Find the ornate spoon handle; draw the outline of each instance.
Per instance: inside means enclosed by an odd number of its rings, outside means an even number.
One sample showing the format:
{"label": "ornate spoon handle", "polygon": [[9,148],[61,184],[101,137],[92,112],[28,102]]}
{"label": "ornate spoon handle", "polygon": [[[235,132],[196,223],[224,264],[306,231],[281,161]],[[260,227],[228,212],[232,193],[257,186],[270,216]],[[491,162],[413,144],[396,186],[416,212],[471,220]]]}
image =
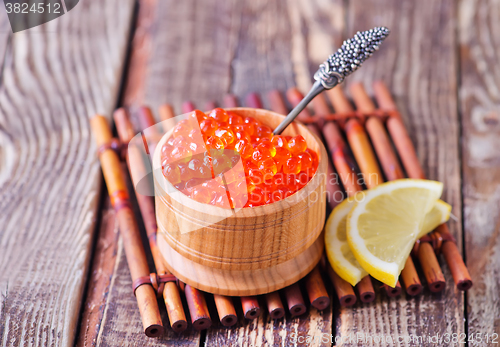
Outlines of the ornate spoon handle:
{"label": "ornate spoon handle", "polygon": [[315,82],[310,90],[297,106],[292,110],[273,132],[276,135],[280,134],[298,115],[309,103],[316,96],[323,91],[334,87],[359,68],[365,60],[369,58],[379,47],[382,42],[389,34],[389,30],[385,27],[376,27],[367,31],[359,32],[351,39],[346,40],[338,51],[330,56],[324,63],[320,64],[319,68],[314,75]]}

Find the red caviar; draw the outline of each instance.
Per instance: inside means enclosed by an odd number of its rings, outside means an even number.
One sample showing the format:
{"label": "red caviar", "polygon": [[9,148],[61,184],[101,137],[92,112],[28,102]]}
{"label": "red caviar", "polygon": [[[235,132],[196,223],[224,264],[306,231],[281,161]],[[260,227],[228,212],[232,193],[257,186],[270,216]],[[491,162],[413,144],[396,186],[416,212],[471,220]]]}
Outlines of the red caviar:
{"label": "red caviar", "polygon": [[300,135],[293,137],[289,136],[273,135],[271,128],[251,117],[243,117],[219,107],[205,114],[197,109],[174,127],[172,135],[161,149],[162,174],[181,192],[199,202],[227,208],[253,207],[275,202],[288,197],[307,184],[318,168],[319,160],[317,153],[307,147],[305,139]]}

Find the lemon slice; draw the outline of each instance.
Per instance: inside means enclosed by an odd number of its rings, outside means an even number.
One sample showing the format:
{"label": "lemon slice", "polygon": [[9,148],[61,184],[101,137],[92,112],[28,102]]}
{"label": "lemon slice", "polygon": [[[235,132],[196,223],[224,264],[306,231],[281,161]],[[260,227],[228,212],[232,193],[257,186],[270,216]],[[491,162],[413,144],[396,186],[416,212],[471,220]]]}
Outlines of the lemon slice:
{"label": "lemon slice", "polygon": [[412,179],[403,179],[385,183],[369,190],[357,193],[353,198],[357,201],[347,216],[346,226],[347,241],[355,257],[359,263],[370,275],[391,287],[395,287],[400,273],[412,248],[424,225],[425,215],[430,212],[442,193],[443,184],[435,181]]}
{"label": "lemon slice", "polygon": [[[354,286],[365,276],[369,274],[363,269],[353,254],[347,241],[346,230],[346,219],[348,214],[355,204],[355,200],[351,198],[345,200],[336,207],[331,213],[325,226],[325,247],[327,256],[330,263],[337,274],[343,279]],[[422,229],[417,238],[419,238],[432,231],[438,226],[446,222],[450,218],[451,206],[441,200],[437,200],[430,212],[425,215]]]}
{"label": "lemon slice", "polygon": [[449,220],[452,206],[441,200],[437,200],[430,212],[426,214],[421,231],[418,236],[417,239],[423,236],[437,228],[440,225],[448,221]]}
{"label": "lemon slice", "polygon": [[325,226],[325,248],[328,259],[334,271],[342,278],[354,286],[365,276],[369,274],[361,266],[355,258],[348,244],[346,234],[346,219],[348,214],[356,202],[353,198],[349,198],[340,203],[331,213]]}

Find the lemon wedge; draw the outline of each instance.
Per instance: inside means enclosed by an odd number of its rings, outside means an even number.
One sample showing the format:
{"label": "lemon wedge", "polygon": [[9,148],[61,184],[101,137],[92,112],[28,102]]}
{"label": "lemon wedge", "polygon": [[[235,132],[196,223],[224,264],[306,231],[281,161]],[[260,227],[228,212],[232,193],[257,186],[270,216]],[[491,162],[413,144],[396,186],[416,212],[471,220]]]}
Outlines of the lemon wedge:
{"label": "lemon wedge", "polygon": [[362,278],[368,274],[359,264],[351,250],[347,241],[346,230],[346,222],[347,216],[356,202],[353,198],[348,198],[339,204],[331,213],[325,226],[325,248],[327,257],[333,269],[339,276],[352,285],[356,285]]}
{"label": "lemon wedge", "polygon": [[373,277],[390,286],[395,287],[400,273],[415,242],[423,230],[425,217],[433,208],[442,193],[443,184],[435,181],[414,179],[403,179],[384,183],[372,189],[360,192],[353,197],[355,203],[348,215],[346,221],[346,235],[349,246],[359,264]]}
{"label": "lemon wedge", "polygon": [[418,239],[427,234],[435,229],[440,225],[448,221],[450,217],[452,207],[447,203],[441,200],[437,200],[430,212],[426,214],[421,231],[416,239]]}
{"label": "lemon wedge", "polygon": [[[352,197],[341,202],[331,213],[325,226],[325,247],[327,256],[330,263],[337,274],[343,279],[354,286],[365,276],[369,274],[363,269],[354,256],[347,241],[346,230],[346,222],[347,216],[356,202]],[[451,210],[451,206],[442,200],[437,200],[430,212],[425,215],[422,229],[417,239],[432,231],[438,226],[449,220]]]}

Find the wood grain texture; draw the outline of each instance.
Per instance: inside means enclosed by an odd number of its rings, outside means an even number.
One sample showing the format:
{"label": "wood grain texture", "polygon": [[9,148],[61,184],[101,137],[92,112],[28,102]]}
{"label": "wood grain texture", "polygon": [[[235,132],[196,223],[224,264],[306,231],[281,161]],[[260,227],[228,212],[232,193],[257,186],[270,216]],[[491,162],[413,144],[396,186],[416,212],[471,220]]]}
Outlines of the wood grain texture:
{"label": "wood grain texture", "polygon": [[266,313],[257,319],[250,321],[246,321],[240,320],[236,326],[231,329],[219,329],[213,328],[207,332],[206,341],[206,346],[292,346],[296,345],[315,346],[331,346],[331,320],[332,308],[330,307],[322,311],[318,311],[313,308],[309,308],[309,317],[303,316],[292,318],[287,314],[284,319],[274,320]]}
{"label": "wood grain texture", "polygon": [[[461,218],[459,148],[459,131],[457,115],[456,46],[454,27],[456,23],[456,4],[450,0],[423,3],[382,0],[371,3],[360,2],[288,0],[267,3],[263,1],[218,3],[210,2],[202,8],[189,1],[177,4],[150,0],[141,2],[150,6],[150,12],[140,31],[142,36],[134,42],[150,49],[134,68],[145,69],[139,81],[129,75],[127,91],[136,89],[125,97],[126,105],[150,104],[153,108],[165,102],[172,102],[178,112],[183,101],[190,99],[200,106],[211,100],[221,101],[225,92],[232,92],[242,99],[251,91],[266,92],[277,87],[283,91],[296,83],[304,93],[309,86],[311,72],[340,42],[341,33],[346,30],[346,37],[375,25],[387,25],[393,31],[379,53],[352,76],[352,80],[362,80],[370,92],[370,82],[382,78],[393,91],[427,176],[445,182],[445,200],[453,205],[455,216]],[[426,291],[421,297],[389,299],[377,291],[377,302],[366,305],[360,304],[351,309],[341,309],[335,324],[337,338],[361,331],[395,337],[411,334],[429,335],[446,332],[464,332],[462,295],[454,291],[449,271],[441,258],[441,265],[448,281],[446,293],[435,296]],[[493,66],[494,51],[481,48],[485,41],[470,41],[470,23],[495,14],[484,9],[491,5],[486,1],[462,0],[458,19],[462,22],[468,19],[469,27],[461,27],[461,39],[464,45],[475,43],[475,51],[461,50],[462,71],[474,70],[469,84],[483,83],[483,91],[479,94],[472,88],[462,98],[462,106],[470,110],[476,105],[496,108],[496,89],[492,77],[483,73],[485,64],[474,66],[470,54],[482,54],[486,63]],[[207,345],[255,344],[264,345],[272,341],[287,341],[291,321],[283,321],[282,340],[266,338],[271,332],[280,334],[264,321],[265,317],[228,330],[213,329],[207,332]],[[495,195],[480,184],[485,178],[474,173],[477,183],[465,205],[475,211],[489,203],[496,203]],[[493,288],[498,284],[485,279],[476,296],[468,300],[485,306],[488,301],[479,297],[484,293],[497,300]],[[478,269],[495,270],[494,261],[488,262],[481,253],[481,248],[474,246],[479,262]],[[477,133],[482,135],[496,131],[495,117],[487,113],[484,122],[490,127]],[[469,312],[478,327],[486,327],[479,310]],[[461,241],[461,223],[451,221],[451,232]],[[196,73],[189,72],[194,63],[202,60],[205,74],[199,74],[200,67],[194,66]],[[498,326],[495,313],[485,316],[489,325]],[[471,225],[484,227],[484,220],[470,216]],[[490,154],[481,165],[493,165],[496,161],[495,154]],[[213,24],[216,8],[224,15],[224,20]],[[497,24],[479,26],[485,35]],[[305,326],[318,319],[313,310]],[[497,254],[495,242],[490,242],[490,254]],[[483,142],[476,140],[470,147],[476,151]],[[498,223],[492,220],[495,228],[490,235],[497,235]],[[331,330],[325,323],[320,329]],[[216,58],[210,52],[219,52]],[[487,243],[484,238],[480,246]]]}
{"label": "wood grain texture", "polygon": [[222,101],[222,97],[231,90],[231,65],[239,35],[241,14],[241,2],[235,0],[225,1],[209,0],[202,3],[192,0],[185,1],[165,0],[147,0],[140,3],[141,13],[133,42],[133,52],[129,77],[127,82],[124,103],[133,108],[145,102],[157,113],[158,107],[168,99],[179,112],[183,101],[196,99],[200,107],[210,100]]}
{"label": "wood grain texture", "polygon": [[111,205],[109,197],[106,196],[103,207],[99,228],[96,237],[97,239],[94,251],[94,256],[90,270],[90,276],[87,285],[87,293],[83,300],[83,304],[79,330],[76,340],[76,346],[80,347],[87,346],[96,346],[98,333],[100,328],[106,303],[106,298],[112,278],[115,266],[117,252],[119,235],[118,226],[114,210]]}
{"label": "wood grain texture", "polygon": [[[158,242],[169,269],[183,281],[199,289],[217,294],[234,296],[262,294],[277,290],[294,283],[311,271],[320,259],[323,246],[322,231],[325,219],[326,202],[324,198],[325,192],[327,160],[326,151],[320,140],[304,126],[296,124],[287,128],[283,134],[289,136],[303,135],[308,147],[319,155],[319,164],[316,175],[298,192],[276,203],[250,208],[231,209],[198,203],[178,191],[164,178],[161,168],[161,155],[163,146],[172,135],[167,132],[160,141],[153,156],[153,167],[156,197],[155,196],[158,231]],[[242,117],[252,117],[274,129],[285,117],[270,111],[248,108],[227,109]],[[239,162],[233,169],[243,173],[243,168]]]}
{"label": "wood grain texture", "polygon": [[[114,244],[107,244],[107,248],[113,248],[113,255],[102,260],[108,263],[103,266],[93,265],[109,280],[104,291],[100,293],[101,297],[89,299],[85,304],[99,305],[93,315],[99,315],[98,326],[89,326],[92,321],[85,322],[85,311],[81,321],[80,334],[77,343],[82,346],[108,346],[127,345],[150,346],[162,345],[177,346],[200,346],[200,333],[194,330],[191,325],[181,334],[176,334],[170,327],[164,302],[160,299],[158,303],[164,327],[164,335],[158,338],[148,338],[142,332],[142,323],[137,301],[132,292],[132,282],[121,238],[117,237],[118,242]],[[132,206],[139,225],[140,232],[143,237],[142,243],[147,245],[146,233],[137,202],[133,196],[133,187],[130,179],[127,183],[128,192],[132,192]],[[102,287],[102,279],[96,279],[91,274],[91,281],[93,280]],[[154,265],[149,258],[149,268],[153,269]],[[188,309],[184,299],[184,310],[187,314]],[[126,164],[122,163],[122,169],[126,171]],[[93,287],[89,282],[89,294]],[[107,270],[112,267],[111,271]]]}
{"label": "wood grain texture", "polygon": [[[499,20],[500,16],[500,3],[493,1],[461,1],[458,13],[459,23],[460,72],[461,86],[459,95],[462,114],[462,153],[464,218],[466,262],[475,284],[466,295],[469,334],[500,333],[500,247],[500,217],[497,210],[500,205],[500,155],[498,149],[500,145],[500,69],[498,65],[500,54]],[[476,340],[469,346],[489,346],[488,342]]]}
{"label": "wood grain texture", "polygon": [[[0,311],[0,340],[2,345],[71,346],[74,342],[91,251],[101,186],[101,176],[94,143],[90,135],[88,116],[100,112],[109,114],[116,103],[123,65],[133,6],[133,1],[109,1],[105,3],[90,0],[82,2],[69,13],[40,27],[11,35],[3,67],[0,95],[0,146],[2,150],[0,169],[0,223],[2,227],[0,233],[0,291],[2,295]],[[2,22],[0,37],[4,38]]]}
{"label": "wood grain texture", "polygon": [[199,346],[199,332],[193,331],[190,325],[187,330],[181,334],[177,334],[169,327],[167,314],[164,305],[160,307],[164,328],[164,336],[157,338],[149,338],[142,333],[142,323],[136,300],[131,292],[132,283],[121,241],[120,239],[118,247],[117,260],[114,269],[105,307],[103,319],[100,326],[99,334],[97,338],[97,346],[173,346],[186,347]]}
{"label": "wood grain texture", "polygon": [[[397,103],[413,141],[427,177],[442,181],[446,187],[442,198],[453,205],[454,215],[461,218],[459,153],[458,142],[459,136],[456,95],[457,91],[455,45],[455,1],[417,2],[404,2],[381,0],[369,4],[359,1],[350,1],[347,19],[347,38],[359,30],[365,30],[374,26],[383,25],[391,29],[391,33],[377,54],[363,65],[362,69],[351,76],[346,82],[362,81],[370,92],[373,80],[383,79],[395,94]],[[437,334],[464,332],[463,313],[463,294],[456,291],[449,270],[441,258],[440,264],[447,280],[447,288],[442,294],[434,295],[425,290],[423,295],[413,298],[389,299],[379,294],[375,305],[362,305],[349,312],[344,308],[336,330],[339,338],[360,332],[367,334],[389,336],[394,340],[401,336],[411,335],[427,337]],[[460,223],[450,221],[450,230],[460,241],[462,233]],[[414,340],[407,345],[419,345]],[[338,345],[351,345],[347,343]]]}
{"label": "wood grain texture", "polygon": [[150,280],[150,270],[146,255],[145,246],[142,242],[141,233],[130,202],[130,193],[127,188],[126,171],[122,166],[119,154],[110,147],[113,137],[111,130],[104,116],[97,115],[90,118],[91,129],[99,150],[99,158],[108,193],[111,199],[112,204],[116,211],[116,218],[118,222],[120,236],[125,252],[132,280],[134,284],[133,291],[136,298],[145,334],[149,337],[157,337],[163,334],[163,327],[157,301],[157,294],[152,285],[135,285],[136,281],[144,277]]}

